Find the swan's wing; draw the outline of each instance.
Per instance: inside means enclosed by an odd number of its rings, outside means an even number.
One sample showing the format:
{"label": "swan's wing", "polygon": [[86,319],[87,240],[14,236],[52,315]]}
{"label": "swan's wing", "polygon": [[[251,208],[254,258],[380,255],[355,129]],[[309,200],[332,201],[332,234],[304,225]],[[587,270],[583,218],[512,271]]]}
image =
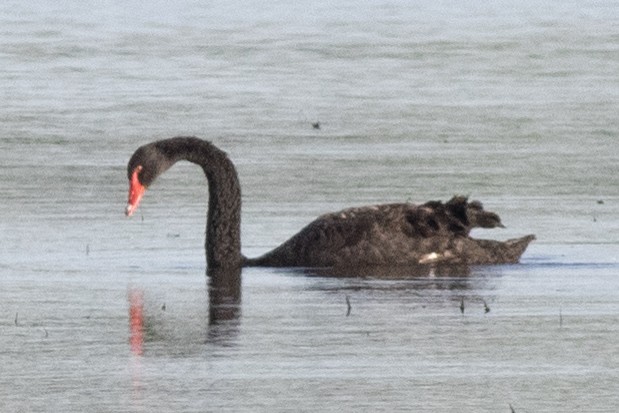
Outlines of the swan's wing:
{"label": "swan's wing", "polygon": [[466,205],[455,207],[436,201],[432,201],[422,205],[404,204],[388,204],[348,209],[320,216],[283,244],[261,257],[249,261],[250,265],[278,266],[329,267],[345,265],[403,265],[433,263],[483,263],[514,262],[522,253],[521,244],[528,245],[529,239],[515,245],[509,242],[475,240],[467,235],[475,223],[470,220]]}
{"label": "swan's wing", "polygon": [[425,226],[414,226],[411,222],[411,217],[419,207],[411,204],[386,204],[380,205],[346,209],[341,211],[320,216],[287,241],[266,255],[253,262],[259,265],[287,266],[326,267],[349,262],[375,264],[393,264],[415,262],[424,252],[425,248],[420,244],[420,240],[426,240],[433,235],[433,222]]}

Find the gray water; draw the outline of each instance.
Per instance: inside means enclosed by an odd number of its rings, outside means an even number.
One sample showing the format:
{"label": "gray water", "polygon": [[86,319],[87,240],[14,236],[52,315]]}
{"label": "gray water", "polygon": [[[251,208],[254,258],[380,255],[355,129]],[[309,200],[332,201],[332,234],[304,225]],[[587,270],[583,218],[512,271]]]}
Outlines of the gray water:
{"label": "gray water", "polygon": [[[390,1],[346,2],[117,2],[2,2],[0,9],[0,122],[0,412],[407,411],[517,412],[614,412],[619,404],[619,148],[619,10],[615,1],[487,2]],[[270,250],[319,214],[353,205],[448,198],[456,193],[469,195],[500,214],[508,229],[477,232],[476,236],[503,239],[534,233],[538,236],[518,265],[473,268],[453,274],[374,270],[335,278],[318,271],[245,269],[229,295],[208,293],[203,246],[206,191],[200,169],[186,163],[175,166],[149,190],[137,215],[126,220],[126,162],[137,145],[183,133],[208,138],[227,151],[237,165],[243,190],[243,252],[250,257]]]}

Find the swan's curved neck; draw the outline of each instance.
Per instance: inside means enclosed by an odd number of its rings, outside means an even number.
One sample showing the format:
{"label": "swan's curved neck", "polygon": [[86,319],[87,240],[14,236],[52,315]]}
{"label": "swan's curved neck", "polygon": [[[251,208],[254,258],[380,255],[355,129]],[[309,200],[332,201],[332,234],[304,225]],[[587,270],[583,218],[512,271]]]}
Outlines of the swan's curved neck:
{"label": "swan's curved neck", "polygon": [[241,192],[236,169],[227,154],[208,142],[195,138],[176,138],[173,162],[183,159],[201,166],[207,178],[209,193],[205,246],[207,263],[209,268],[227,268],[240,267],[242,263],[240,233],[241,211]]}

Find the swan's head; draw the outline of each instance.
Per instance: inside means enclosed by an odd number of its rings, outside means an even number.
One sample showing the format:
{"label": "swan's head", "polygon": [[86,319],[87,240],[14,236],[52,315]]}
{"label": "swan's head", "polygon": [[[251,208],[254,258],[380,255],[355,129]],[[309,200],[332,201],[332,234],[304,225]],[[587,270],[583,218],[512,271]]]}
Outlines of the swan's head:
{"label": "swan's head", "polygon": [[146,190],[154,181],[158,176],[166,170],[174,163],[164,149],[158,146],[156,142],[139,147],[130,158],[127,169],[129,184],[128,202],[125,212],[126,216],[131,216],[137,208]]}

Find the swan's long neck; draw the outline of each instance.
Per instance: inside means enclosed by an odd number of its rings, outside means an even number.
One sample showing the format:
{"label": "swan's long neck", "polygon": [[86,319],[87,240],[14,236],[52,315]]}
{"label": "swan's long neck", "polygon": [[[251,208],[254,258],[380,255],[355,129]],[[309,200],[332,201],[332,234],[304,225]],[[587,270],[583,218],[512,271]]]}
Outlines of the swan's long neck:
{"label": "swan's long neck", "polygon": [[196,138],[176,138],[175,146],[174,161],[184,159],[201,166],[207,178],[209,193],[209,200],[207,217],[205,246],[207,263],[209,268],[229,268],[241,266],[242,260],[240,234],[241,210],[241,197],[240,186],[234,165],[225,153],[210,143]]}

